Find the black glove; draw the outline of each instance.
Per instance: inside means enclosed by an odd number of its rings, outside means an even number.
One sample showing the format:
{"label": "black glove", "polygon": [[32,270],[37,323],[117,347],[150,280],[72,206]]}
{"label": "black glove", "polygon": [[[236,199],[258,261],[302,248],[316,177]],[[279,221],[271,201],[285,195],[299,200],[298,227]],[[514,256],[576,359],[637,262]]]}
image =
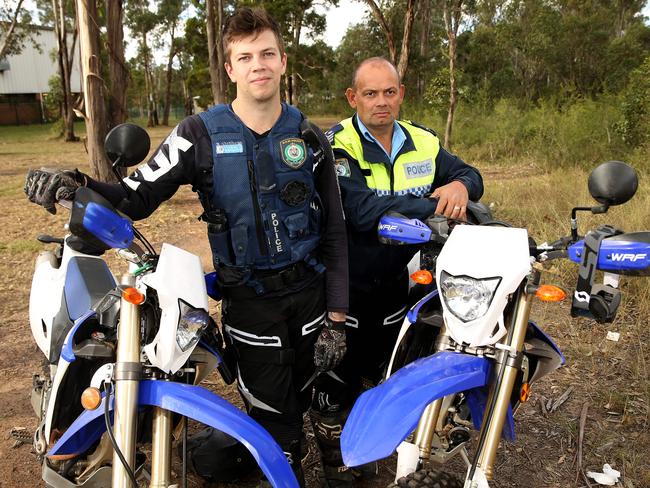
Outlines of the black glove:
{"label": "black glove", "polygon": [[325,324],[315,344],[314,359],[314,363],[318,371],[323,372],[331,370],[338,366],[343,358],[347,349],[346,342],[345,321],[333,321],[327,316],[325,320]]}
{"label": "black glove", "polygon": [[86,176],[77,170],[65,170],[43,168],[36,170],[30,170],[27,175],[25,182],[24,191],[30,201],[42,206],[50,213],[56,214],[55,203],[60,200],[73,200],[76,189],[85,185],[86,180]]}

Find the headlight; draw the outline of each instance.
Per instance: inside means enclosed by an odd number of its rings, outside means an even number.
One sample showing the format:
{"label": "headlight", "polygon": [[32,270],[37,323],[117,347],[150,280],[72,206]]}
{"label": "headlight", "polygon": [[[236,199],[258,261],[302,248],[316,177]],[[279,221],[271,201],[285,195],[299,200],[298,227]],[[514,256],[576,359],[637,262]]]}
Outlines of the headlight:
{"label": "headlight", "polygon": [[459,319],[464,322],[469,322],[481,317],[486,313],[489,307],[501,279],[500,277],[483,279],[476,279],[466,276],[454,276],[442,271],[441,276],[440,290],[445,303],[451,312]]}
{"label": "headlight", "polygon": [[209,313],[202,309],[197,309],[180,300],[179,299],[180,313],[180,317],[176,333],[176,340],[180,349],[184,352],[195,345],[199,340],[202,332],[208,327],[210,320]]}

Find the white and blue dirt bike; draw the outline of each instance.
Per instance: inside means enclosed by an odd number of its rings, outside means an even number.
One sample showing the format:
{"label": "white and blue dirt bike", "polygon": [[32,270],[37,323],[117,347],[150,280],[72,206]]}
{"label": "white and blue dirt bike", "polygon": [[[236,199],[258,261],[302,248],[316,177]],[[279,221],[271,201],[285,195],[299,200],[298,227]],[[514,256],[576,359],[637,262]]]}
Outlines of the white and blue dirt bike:
{"label": "white and blue dirt bike", "polygon": [[[425,223],[398,216],[385,216],[379,226],[380,239],[392,244],[421,244],[423,272],[435,269],[435,286],[411,308],[400,332],[384,382],[361,395],[354,406],[341,436],[343,458],[346,465],[356,466],[387,457],[397,450],[398,462],[395,486],[487,488],[494,475],[494,462],[501,437],[514,441],[513,411],[528,398],[530,384],[564,364],[565,359],[558,347],[529,316],[534,297],[547,301],[559,301],[565,293],[557,287],[541,284],[542,263],[552,259],[567,258],[580,264],[578,280],[573,297],[572,315],[590,317],[602,322],[613,321],[620,301],[618,275],[650,276],[650,232],[625,233],[610,226],[602,226],[580,238],[578,234],[576,212],[605,213],[610,206],[625,203],[635,194],[638,185],[637,172],[622,162],[608,162],[597,167],[589,176],[589,191],[600,204],[594,207],[577,207],[572,210],[571,235],[550,244],[535,245],[524,228],[514,228],[497,221],[485,222],[480,225],[456,225],[451,232],[446,218],[433,217]],[[435,469],[428,463],[443,464],[459,455],[468,467],[463,482],[448,472]],[[470,459],[466,448],[471,438],[471,428],[480,431]],[[604,284],[594,284],[596,269],[604,272]]]}
{"label": "white and blue dirt bike", "polygon": [[[181,438],[185,447],[188,417],[224,432],[246,445],[272,486],[291,488],[299,486],[281,448],[259,424],[219,396],[196,385],[216,367],[229,383],[234,377],[223,361],[222,337],[209,315],[206,282],[199,257],[166,243],[159,255],[126,217],[120,214],[102,196],[84,187],[77,189],[70,209],[69,234],[63,238],[40,236],[39,241],[58,245],[56,250],[41,252],[37,259],[31,291],[29,313],[32,334],[45,357],[45,372],[34,375],[31,401],[40,422],[34,436],[34,448],[42,465],[42,477],[49,488],[136,488],[138,480],[148,477],[152,488],[176,486],[171,478],[172,437]],[[106,139],[106,149],[115,167],[137,165],[147,154],[150,142],[145,130],[126,123],[113,129]],[[118,283],[101,254],[111,248],[118,249],[118,255],[129,263],[129,270]],[[186,481],[185,458],[183,454],[183,486]]]}

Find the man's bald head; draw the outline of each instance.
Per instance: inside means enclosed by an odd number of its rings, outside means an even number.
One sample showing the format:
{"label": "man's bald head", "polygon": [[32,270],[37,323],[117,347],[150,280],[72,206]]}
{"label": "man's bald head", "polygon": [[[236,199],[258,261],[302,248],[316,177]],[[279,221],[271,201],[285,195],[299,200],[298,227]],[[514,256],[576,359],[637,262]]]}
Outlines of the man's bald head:
{"label": "man's bald head", "polygon": [[351,83],[351,87],[356,90],[357,88],[357,80],[359,71],[363,68],[370,65],[383,65],[389,67],[394,73],[397,80],[397,85],[400,85],[401,83],[396,67],[390,61],[383,57],[374,57],[368,58],[359,63],[355,69],[352,76]]}

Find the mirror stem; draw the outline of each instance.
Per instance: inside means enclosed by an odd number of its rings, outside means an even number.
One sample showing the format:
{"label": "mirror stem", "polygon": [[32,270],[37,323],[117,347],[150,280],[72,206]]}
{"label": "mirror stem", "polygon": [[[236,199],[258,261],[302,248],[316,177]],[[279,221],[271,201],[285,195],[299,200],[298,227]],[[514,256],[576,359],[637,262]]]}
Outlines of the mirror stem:
{"label": "mirror stem", "polygon": [[128,195],[128,189],[125,183],[124,182],[122,177],[117,169],[121,158],[119,156],[112,165],[111,168],[121,186],[125,193],[125,196]]}
{"label": "mirror stem", "polygon": [[571,238],[572,242],[576,242],[578,240],[578,236],[577,213],[579,211],[587,211],[593,214],[602,214],[608,212],[609,205],[603,203],[603,205],[591,207],[574,207],[571,212]]}

